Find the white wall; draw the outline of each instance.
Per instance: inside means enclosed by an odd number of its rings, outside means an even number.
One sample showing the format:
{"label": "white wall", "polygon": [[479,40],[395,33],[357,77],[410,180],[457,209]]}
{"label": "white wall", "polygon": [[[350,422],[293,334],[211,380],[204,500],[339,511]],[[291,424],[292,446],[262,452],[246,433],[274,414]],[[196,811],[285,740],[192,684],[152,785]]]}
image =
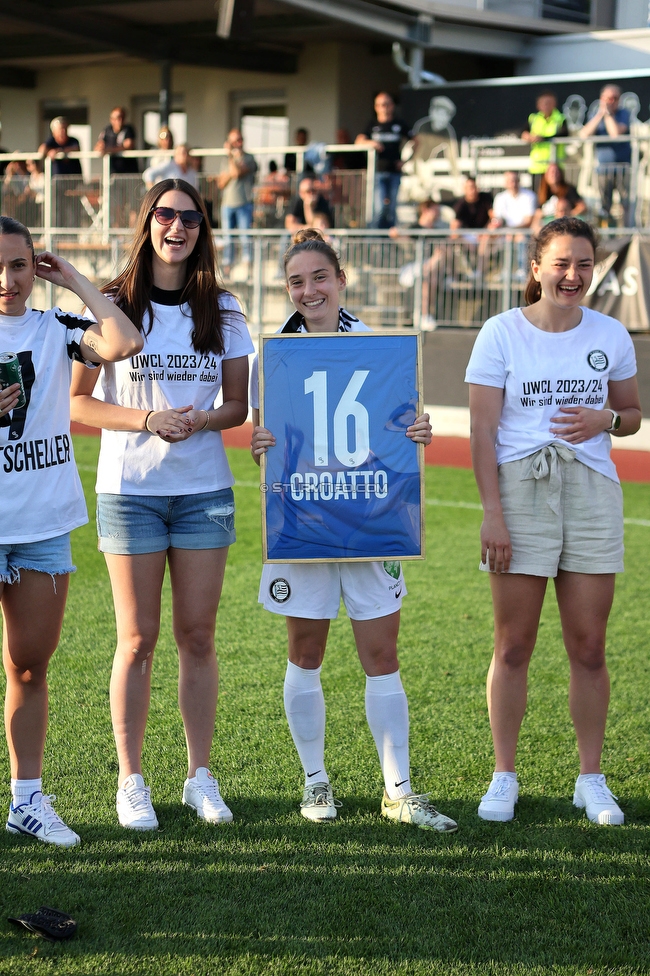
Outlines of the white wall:
{"label": "white wall", "polygon": [[648,0],[618,0],[616,7],[615,27],[619,29],[636,28],[648,27]]}
{"label": "white wall", "polygon": [[[539,38],[531,42],[528,49],[530,59],[521,64],[518,73],[526,75],[587,72],[594,71],[650,69],[650,28],[632,30],[598,31],[589,33]],[[637,0],[624,0],[632,5]]]}
{"label": "white wall", "polygon": [[[300,56],[298,73],[289,75],[179,66],[173,69],[173,92],[183,95],[183,106],[188,116],[188,142],[195,147],[221,147],[230,124],[230,92],[281,90],[285,92],[291,132],[297,127],[306,126],[313,140],[332,142],[339,123],[340,87],[339,70],[340,57],[339,45],[332,43],[306,45]],[[0,110],[2,121],[2,145],[11,150],[30,151],[38,147],[40,103],[44,100],[69,99],[87,101],[93,137],[107,124],[111,108],[120,104],[130,110],[133,99],[158,93],[160,76],[157,65],[135,62],[124,65],[74,66],[38,72],[36,89],[0,88]],[[363,74],[365,69],[359,69],[359,87],[347,85],[344,101],[353,105],[359,102],[359,111],[365,119],[369,106]]]}

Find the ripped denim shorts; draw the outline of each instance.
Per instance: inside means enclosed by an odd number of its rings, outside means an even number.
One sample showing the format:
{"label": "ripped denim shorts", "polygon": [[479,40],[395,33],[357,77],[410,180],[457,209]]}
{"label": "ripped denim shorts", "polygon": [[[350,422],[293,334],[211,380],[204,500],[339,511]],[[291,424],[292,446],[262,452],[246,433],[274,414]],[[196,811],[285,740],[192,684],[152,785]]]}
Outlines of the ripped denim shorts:
{"label": "ripped denim shorts", "polygon": [[30,543],[0,544],[0,582],[10,584],[20,581],[20,570],[31,570],[49,574],[54,581],[55,576],[75,572],[76,568],[72,562],[70,539],[70,532],[51,538]]}
{"label": "ripped denim shorts", "polygon": [[97,526],[99,551],[106,553],[132,555],[164,551],[171,547],[182,549],[210,549],[226,547],[235,542],[234,513],[234,496],[231,488],[212,492],[174,496],[154,496],[124,495],[100,493],[97,499]]}

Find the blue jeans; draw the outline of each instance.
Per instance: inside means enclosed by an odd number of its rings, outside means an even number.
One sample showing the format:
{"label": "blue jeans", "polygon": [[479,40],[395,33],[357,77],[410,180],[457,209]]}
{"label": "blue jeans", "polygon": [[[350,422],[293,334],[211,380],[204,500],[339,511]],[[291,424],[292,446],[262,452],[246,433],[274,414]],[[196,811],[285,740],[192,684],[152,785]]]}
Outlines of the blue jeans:
{"label": "blue jeans", "polygon": [[389,228],[396,225],[396,204],[401,176],[400,172],[380,172],[376,174],[375,183],[374,208],[373,227],[380,229]]}
{"label": "blue jeans", "polygon": [[30,543],[0,544],[0,582],[9,584],[19,582],[21,569],[46,573],[52,576],[67,574],[76,571],[72,561],[70,542],[70,532],[55,537]]}
{"label": "blue jeans", "polygon": [[[223,230],[236,229],[245,230],[251,227],[253,214],[253,202],[235,207],[221,205],[221,222]],[[232,266],[234,255],[234,246],[233,239],[226,234],[223,256],[223,264],[227,267]],[[240,237],[243,260],[250,262],[251,258],[251,245],[249,236]]]}

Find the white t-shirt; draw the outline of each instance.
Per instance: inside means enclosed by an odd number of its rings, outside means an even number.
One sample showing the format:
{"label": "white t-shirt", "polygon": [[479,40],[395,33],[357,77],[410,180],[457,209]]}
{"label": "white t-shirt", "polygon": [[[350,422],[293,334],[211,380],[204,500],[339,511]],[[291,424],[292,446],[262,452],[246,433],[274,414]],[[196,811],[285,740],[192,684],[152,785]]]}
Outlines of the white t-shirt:
{"label": "white t-shirt", "polygon": [[0,352],[13,352],[18,355],[28,404],[0,420],[0,480],[2,499],[0,510],[0,544],[30,543],[60,536],[88,521],[84,497],[75,462],[70,434],[69,392],[72,360],[84,361],[79,345],[85,331],[91,323],[88,319],[53,308],[48,311],[27,310],[23,316],[0,316]]}
{"label": "white t-shirt", "polygon": [[[227,292],[219,296],[220,308],[224,310],[222,319],[225,350],[223,357],[213,353],[202,354],[195,351],[191,342],[193,327],[189,306],[152,303],[154,322],[141,352],[127,360],[104,366],[99,387],[94,395],[106,402],[137,409],[158,411],[190,405],[197,410],[212,410],[222,385],[222,361],[248,356],[254,350],[243,315],[234,297]],[[225,454],[220,431],[206,431],[181,442],[171,444],[148,432],[103,430],[96,486],[97,493],[166,496],[210,492],[233,486],[234,482]]]}
{"label": "white t-shirt", "polygon": [[[372,331],[369,327],[343,308],[339,308],[338,332],[355,332]],[[250,404],[253,409],[259,409],[259,369],[258,356],[256,355],[252,363],[250,379]],[[307,333],[302,315],[295,311],[275,334],[286,333]]]}
{"label": "white t-shirt", "polygon": [[[532,325],[518,307],[489,319],[478,334],[466,372],[465,382],[506,390],[496,441],[497,464],[529,456],[557,439],[550,433],[551,417],[560,416],[560,406],[584,406],[602,410],[608,398],[608,382],[629,379],[637,373],[633,343],[628,332],[619,321],[594,310],[583,307],[581,324],[567,332],[548,333]],[[609,433],[603,432],[583,443],[569,445],[584,464],[615,481],[619,479],[610,457],[611,439]]]}
{"label": "white t-shirt", "polygon": [[521,188],[516,196],[507,190],[499,192],[494,198],[493,209],[494,216],[504,221],[506,227],[521,227],[527,219],[533,216],[537,208],[537,198],[531,190]]}

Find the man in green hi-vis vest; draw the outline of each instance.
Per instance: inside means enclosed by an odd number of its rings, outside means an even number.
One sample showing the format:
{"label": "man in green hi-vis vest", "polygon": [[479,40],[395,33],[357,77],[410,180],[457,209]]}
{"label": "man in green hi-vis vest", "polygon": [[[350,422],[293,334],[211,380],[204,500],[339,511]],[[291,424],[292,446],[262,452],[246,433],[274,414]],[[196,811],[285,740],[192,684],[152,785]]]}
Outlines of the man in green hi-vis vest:
{"label": "man in green hi-vis vest", "polygon": [[554,161],[561,165],[565,157],[565,148],[562,144],[553,146],[548,140],[554,137],[560,137],[569,135],[566,119],[563,114],[558,110],[555,95],[551,92],[544,92],[538,96],[536,104],[537,111],[528,116],[528,128],[522,132],[522,139],[531,144],[529,170],[533,177],[533,188],[537,190],[541,176],[546,170],[550,162]]}

